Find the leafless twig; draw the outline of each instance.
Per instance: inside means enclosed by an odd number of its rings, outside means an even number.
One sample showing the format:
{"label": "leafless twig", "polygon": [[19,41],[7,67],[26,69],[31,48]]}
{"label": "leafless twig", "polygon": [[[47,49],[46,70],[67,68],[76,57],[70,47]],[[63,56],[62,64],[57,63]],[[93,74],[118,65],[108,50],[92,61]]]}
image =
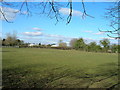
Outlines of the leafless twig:
{"label": "leafless twig", "polygon": [[67,18],[67,23],[65,24],[69,24],[71,20],[72,16],[72,0],[69,0],[69,3],[68,4],[70,8],[69,10],[70,10],[69,16]]}
{"label": "leafless twig", "polygon": [[86,12],[85,3],[84,5],[84,0],[82,0],[82,4],[84,12],[83,10],[83,13],[82,18],[86,17],[84,16],[90,16],[88,17],[95,18],[92,16],[87,14]]}
{"label": "leafless twig", "polygon": [[13,23],[11,22],[6,18],[5,14],[2,10],[2,6],[0,9],[0,12],[5,20],[9,23]]}

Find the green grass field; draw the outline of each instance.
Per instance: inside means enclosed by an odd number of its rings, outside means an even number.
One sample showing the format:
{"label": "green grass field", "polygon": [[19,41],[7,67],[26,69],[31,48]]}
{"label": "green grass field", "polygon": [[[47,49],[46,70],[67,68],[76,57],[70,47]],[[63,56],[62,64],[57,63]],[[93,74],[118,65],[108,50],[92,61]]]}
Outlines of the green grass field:
{"label": "green grass field", "polygon": [[6,88],[108,88],[113,87],[118,84],[118,54],[110,53],[100,53],[84,52],[73,50],[62,50],[50,49],[30,48],[3,48],[3,87]]}

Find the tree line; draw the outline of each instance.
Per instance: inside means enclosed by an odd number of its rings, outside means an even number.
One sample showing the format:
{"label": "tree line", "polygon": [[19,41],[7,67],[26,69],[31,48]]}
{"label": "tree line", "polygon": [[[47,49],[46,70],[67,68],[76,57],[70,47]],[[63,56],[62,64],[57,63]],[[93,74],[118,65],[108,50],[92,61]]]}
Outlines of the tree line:
{"label": "tree line", "polygon": [[95,42],[91,42],[88,44],[86,44],[84,39],[82,38],[78,38],[80,39],[73,39],[70,41],[70,45],[73,49],[85,51],[90,52],[110,52],[111,53],[120,52],[119,49],[120,51],[120,45],[114,44],[111,45],[109,40],[108,39],[104,39],[99,41],[100,44],[99,45]]}
{"label": "tree line", "polygon": [[113,53],[120,52],[120,45],[114,44],[110,44],[110,41],[108,39],[104,39],[99,41],[100,44],[99,45],[95,42],[91,42],[87,44],[83,38],[73,39],[71,40],[69,44],[71,46],[67,46],[67,43],[62,41],[62,40],[59,41],[59,45],[56,47],[51,47],[56,44],[51,44],[45,45],[40,43],[37,45],[29,46],[30,43],[24,43],[24,41],[17,38],[16,34],[15,33],[11,34],[12,33],[8,33],[7,32],[6,37],[5,39],[0,39],[0,41],[2,44],[2,46],[15,46],[24,47],[28,47],[43,48],[49,48],[62,49],[66,50],[71,49],[80,50],[80,51],[95,52],[106,52]]}

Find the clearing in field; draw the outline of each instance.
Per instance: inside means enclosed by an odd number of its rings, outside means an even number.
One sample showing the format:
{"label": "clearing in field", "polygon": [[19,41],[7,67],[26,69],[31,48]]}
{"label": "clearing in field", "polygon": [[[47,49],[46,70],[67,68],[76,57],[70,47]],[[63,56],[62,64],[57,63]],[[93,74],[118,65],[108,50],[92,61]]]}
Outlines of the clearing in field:
{"label": "clearing in field", "polygon": [[6,88],[33,88],[115,88],[118,83],[118,56],[117,54],[103,53],[98,53],[84,52],[72,50],[62,50],[33,48],[3,48],[3,87]]}

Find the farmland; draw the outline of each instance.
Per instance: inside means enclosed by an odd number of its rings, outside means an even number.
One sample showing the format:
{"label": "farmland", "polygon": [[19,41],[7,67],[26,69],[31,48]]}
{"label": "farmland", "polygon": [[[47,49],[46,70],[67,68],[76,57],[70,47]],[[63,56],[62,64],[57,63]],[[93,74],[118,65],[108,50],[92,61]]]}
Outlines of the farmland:
{"label": "farmland", "polygon": [[115,88],[118,83],[118,54],[112,53],[100,53],[86,52],[74,50],[62,50],[38,48],[3,48],[2,54],[3,58],[2,64],[3,72],[3,88]]}

